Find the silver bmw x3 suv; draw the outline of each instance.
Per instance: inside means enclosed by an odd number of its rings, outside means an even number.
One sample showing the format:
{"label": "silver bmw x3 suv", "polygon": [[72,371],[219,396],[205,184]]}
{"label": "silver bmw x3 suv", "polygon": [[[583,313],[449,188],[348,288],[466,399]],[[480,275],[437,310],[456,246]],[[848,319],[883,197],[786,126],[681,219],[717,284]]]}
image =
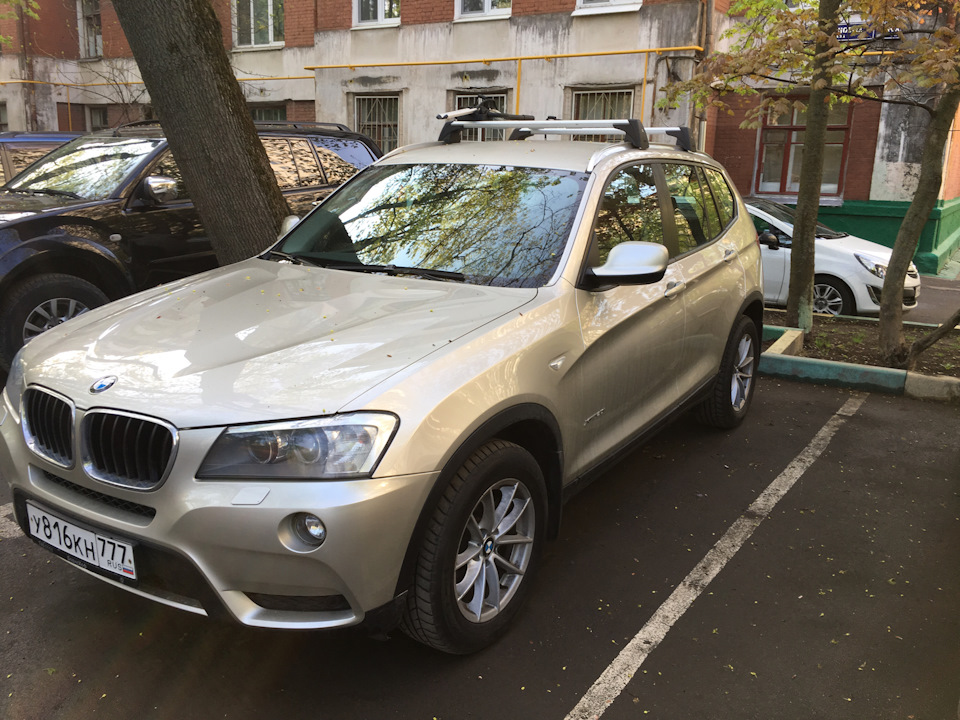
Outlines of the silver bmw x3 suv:
{"label": "silver bmw x3 suv", "polygon": [[[671,130],[682,146],[651,145],[637,120],[596,123],[480,121],[474,116],[448,122],[440,142],[396,150],[356,176],[259,257],[147,291],[93,310],[30,341],[13,362],[0,407],[0,471],[12,487],[17,522],[36,543],[112,585],[197,614],[224,614],[248,626],[307,629],[367,624],[380,630],[398,625],[414,638],[446,652],[467,653],[491,643],[516,615],[530,587],[545,541],[558,532],[561,507],[575,486],[595,476],[623,451],[689,407],[714,427],[733,428],[744,418],[754,393],[762,318],[761,256],[753,224],[725,171],[708,156],[686,149],[686,132]],[[462,130],[478,127],[513,129],[518,141],[458,142]],[[626,137],[618,144],[524,137],[552,133]]]}

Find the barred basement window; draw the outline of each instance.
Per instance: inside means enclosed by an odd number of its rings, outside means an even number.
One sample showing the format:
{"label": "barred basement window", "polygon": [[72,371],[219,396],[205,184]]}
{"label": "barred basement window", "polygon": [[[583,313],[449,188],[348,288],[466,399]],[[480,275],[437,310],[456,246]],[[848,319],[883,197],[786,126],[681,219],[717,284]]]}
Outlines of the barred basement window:
{"label": "barred basement window", "polygon": [[283,0],[234,0],[235,34],[235,43],[237,47],[250,47],[270,45],[284,42],[284,11]]}
{"label": "barred basement window", "polygon": [[355,112],[356,124],[358,132],[365,134],[376,141],[384,153],[397,148],[399,143],[399,96],[360,96],[355,98]]}
{"label": "barred basement window", "polygon": [[[634,94],[632,90],[612,90],[610,91],[574,91],[573,96],[573,119],[580,120],[605,120],[630,118],[633,113],[633,102]],[[615,136],[581,135],[575,136],[575,140],[581,140],[607,142],[619,142],[622,138]]]}
{"label": "barred basement window", "polygon": [[[462,132],[462,140],[467,141],[498,140],[504,139],[504,134],[503,130],[471,129],[464,129]],[[456,109],[475,107],[481,102],[481,97],[477,95],[457,95],[456,100]],[[482,97],[493,102],[494,107],[501,112],[505,112],[506,102],[506,94],[486,94]]]}
{"label": "barred basement window", "polygon": [[249,107],[252,118],[255,122],[286,122],[286,106],[267,106],[253,107]]}

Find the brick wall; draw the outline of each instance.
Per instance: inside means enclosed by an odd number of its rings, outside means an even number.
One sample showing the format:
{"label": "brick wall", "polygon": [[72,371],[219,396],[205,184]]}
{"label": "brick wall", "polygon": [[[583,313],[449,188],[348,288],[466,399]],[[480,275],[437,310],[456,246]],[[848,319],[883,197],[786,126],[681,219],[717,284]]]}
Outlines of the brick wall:
{"label": "brick wall", "polygon": [[956,130],[960,125],[960,111],[954,121],[954,129],[950,132],[949,149],[946,159],[944,180],[941,195],[943,200],[950,200],[960,197],[960,130]]}
{"label": "brick wall", "polygon": [[316,0],[284,0],[284,24],[285,46],[290,47],[312,47],[314,43],[314,36],[316,25],[316,17],[317,11]]}
{"label": "brick wall", "polygon": [[[880,124],[881,106],[880,102],[860,101],[854,105],[852,111],[850,135],[843,188],[843,199],[848,200],[859,200],[866,201],[870,199],[870,190]],[[880,94],[880,88],[872,88]]]}
{"label": "brick wall", "polygon": [[[349,29],[352,25],[352,0],[316,0],[316,24],[318,30],[330,30]],[[405,16],[405,6],[401,13]]]}
{"label": "brick wall", "polygon": [[551,13],[568,13],[576,10],[576,0],[513,0],[511,10],[511,14],[515,16]]}
{"label": "brick wall", "polygon": [[39,20],[26,19],[29,50],[31,54],[71,59],[79,57],[79,42],[77,32],[76,2],[69,0],[42,0],[38,12]]}
{"label": "brick wall", "polygon": [[296,101],[290,100],[286,102],[286,116],[288,121],[295,122],[316,122],[315,103],[311,101]]}
{"label": "brick wall", "polygon": [[132,57],[132,52],[119,22],[113,3],[108,0],[103,0],[100,5],[101,9],[101,26],[103,42],[103,58],[127,58]]}
{"label": "brick wall", "polygon": [[421,24],[454,21],[454,0],[444,0],[440,3],[436,0],[401,0],[401,19],[404,24]]}
{"label": "brick wall", "polygon": [[756,102],[745,98],[727,99],[732,115],[723,110],[712,109],[708,111],[708,131],[705,150],[724,165],[741,194],[750,195],[753,188],[753,177],[755,169],[755,156],[757,129],[741,130],[739,126],[745,119],[747,110]]}

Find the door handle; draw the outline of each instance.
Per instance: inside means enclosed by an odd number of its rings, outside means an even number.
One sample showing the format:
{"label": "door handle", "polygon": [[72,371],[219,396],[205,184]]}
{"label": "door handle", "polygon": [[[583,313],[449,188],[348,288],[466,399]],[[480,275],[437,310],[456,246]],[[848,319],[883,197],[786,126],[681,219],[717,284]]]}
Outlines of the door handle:
{"label": "door handle", "polygon": [[725,248],[723,256],[723,262],[730,263],[737,257],[737,253],[735,249]]}
{"label": "door handle", "polygon": [[685,287],[685,283],[681,281],[672,281],[667,284],[666,289],[664,293],[664,297],[669,299],[675,297],[681,293]]}

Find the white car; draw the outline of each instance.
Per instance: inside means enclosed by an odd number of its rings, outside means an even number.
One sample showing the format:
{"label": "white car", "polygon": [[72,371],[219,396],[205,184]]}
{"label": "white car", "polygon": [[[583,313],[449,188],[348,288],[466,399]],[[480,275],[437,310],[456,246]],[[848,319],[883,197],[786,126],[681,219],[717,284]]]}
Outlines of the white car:
{"label": "white car", "polygon": [[[828,227],[818,222],[815,250],[814,312],[835,315],[879,315],[881,289],[891,254],[890,248]],[[775,202],[763,199],[746,199],[745,203],[760,237],[763,271],[765,305],[786,306],[790,280],[790,263],[794,216],[793,209]],[[915,307],[920,293],[920,279],[916,267],[911,262],[904,284],[903,307],[905,311]]]}

